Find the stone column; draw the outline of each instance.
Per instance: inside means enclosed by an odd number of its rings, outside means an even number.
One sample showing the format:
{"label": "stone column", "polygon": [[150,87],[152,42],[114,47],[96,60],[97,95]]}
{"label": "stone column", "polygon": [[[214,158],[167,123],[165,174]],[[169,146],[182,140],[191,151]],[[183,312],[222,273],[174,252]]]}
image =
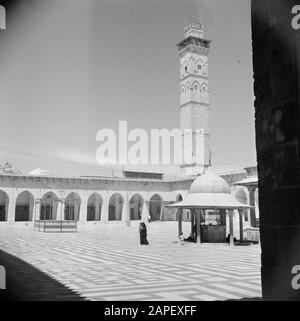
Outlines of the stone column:
{"label": "stone column", "polygon": [[131,222],[130,221],[130,213],[129,198],[127,194],[124,201],[124,204],[122,212],[122,221],[125,222],[126,226],[129,227],[130,227]]}
{"label": "stone column", "polygon": [[96,198],[95,203],[95,221],[99,221],[100,219],[100,204],[101,204],[99,199]]}
{"label": "stone column", "polygon": [[101,222],[105,222],[106,223],[108,222],[109,208],[109,196],[107,195],[105,196],[104,196],[102,205],[101,210]]}
{"label": "stone column", "polygon": [[178,236],[180,236],[182,232],[182,210],[180,207],[178,210]]}
{"label": "stone column", "polygon": [[57,211],[56,220],[64,220],[64,200],[62,199],[61,198],[58,202],[57,207]]}
{"label": "stone column", "polygon": [[15,222],[15,218],[16,202],[16,195],[15,191],[12,191],[12,192],[8,194],[9,198],[7,213],[7,221],[8,223],[12,223]]}
{"label": "stone column", "polygon": [[193,209],[190,210],[190,214],[191,230],[191,235],[195,240],[195,233],[194,229],[195,219],[195,214]]}
{"label": "stone column", "polygon": [[143,205],[142,212],[142,221],[144,222],[148,222],[149,213],[148,208],[146,201],[145,200]]}
{"label": "stone column", "polygon": [[39,199],[35,199],[33,213],[33,221],[36,220],[40,220],[41,203],[41,200]]}
{"label": "stone column", "polygon": [[29,200],[29,221],[33,221],[34,213],[34,204],[35,198],[30,197]]}
{"label": "stone column", "polygon": [[61,216],[62,218],[61,212],[62,208],[61,204],[61,200],[59,200],[57,206],[57,211],[56,220],[61,220],[62,219]]}
{"label": "stone column", "polygon": [[65,199],[63,199],[63,201],[61,205],[61,216],[62,220],[64,220],[65,210]]}
{"label": "stone column", "polygon": [[240,238],[240,242],[243,242],[243,216],[244,210],[242,209],[240,209],[238,210],[239,214],[239,224]]}
{"label": "stone column", "polygon": [[233,246],[234,245],[234,241],[233,226],[233,210],[229,210],[229,226],[230,242],[230,246]]}
{"label": "stone column", "polygon": [[196,217],[196,224],[197,228],[196,229],[197,233],[196,231],[197,235],[197,243],[201,243],[201,211],[200,211],[195,215]]}
{"label": "stone column", "polygon": [[250,224],[253,228],[254,227],[256,226],[256,222],[255,205],[255,193],[256,187],[252,186],[248,186],[249,196],[249,205],[254,207],[252,208],[250,208]]}
{"label": "stone column", "polygon": [[163,221],[164,207],[165,206],[163,200],[161,203],[161,210],[160,217],[160,221]]}
{"label": "stone column", "polygon": [[[80,223],[84,223],[87,222],[87,202],[88,204],[87,198],[88,197],[84,196],[81,201],[79,213],[79,221]],[[74,207],[77,208],[78,208],[78,204],[77,206]]]}

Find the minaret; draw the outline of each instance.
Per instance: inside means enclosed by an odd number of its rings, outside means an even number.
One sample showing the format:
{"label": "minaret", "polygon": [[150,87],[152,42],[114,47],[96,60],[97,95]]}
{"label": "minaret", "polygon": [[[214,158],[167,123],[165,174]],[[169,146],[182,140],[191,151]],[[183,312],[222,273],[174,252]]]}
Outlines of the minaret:
{"label": "minaret", "polygon": [[207,167],[209,167],[210,157],[209,130],[209,112],[208,67],[208,57],[210,41],[203,38],[203,24],[193,21],[186,25],[184,30],[185,34],[184,40],[177,44],[178,48],[178,54],[180,58],[180,124],[183,131],[183,150],[185,155],[191,155],[186,159],[181,166],[182,172],[186,175],[197,175],[202,174]]}

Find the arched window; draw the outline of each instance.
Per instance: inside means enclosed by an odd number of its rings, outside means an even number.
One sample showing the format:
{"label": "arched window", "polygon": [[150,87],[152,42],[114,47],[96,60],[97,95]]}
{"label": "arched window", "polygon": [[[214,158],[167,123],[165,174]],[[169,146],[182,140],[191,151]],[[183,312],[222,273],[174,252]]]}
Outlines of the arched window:
{"label": "arched window", "polygon": [[62,214],[63,213],[57,213],[58,204],[59,201],[57,196],[56,194],[52,192],[47,192],[42,198],[40,202],[40,220],[56,220],[58,214],[61,216]]}
{"label": "arched window", "polygon": [[200,86],[199,82],[197,81],[196,80],[193,84],[193,88],[196,90],[198,90],[198,89]]}
{"label": "arched window", "polygon": [[34,202],[34,198],[32,194],[28,191],[24,191],[18,195],[16,200],[15,217],[15,221],[31,221],[33,217]]}
{"label": "arched window", "polygon": [[189,69],[188,71],[188,62],[185,60],[182,65],[182,72],[184,76],[186,73],[188,73]]}
{"label": "arched window", "polygon": [[200,91],[206,93],[204,92],[208,92],[208,87],[206,83],[202,83],[201,86],[201,87]]}
{"label": "arched window", "polygon": [[203,70],[203,66],[204,62],[202,59],[198,59],[195,64],[195,72],[201,72]]}
{"label": "arched window", "polygon": [[144,201],[141,195],[137,194],[135,194],[131,197],[130,202],[130,220],[140,220],[142,217],[142,210],[144,205]]}
{"label": "arched window", "polygon": [[101,215],[102,205],[103,201],[101,196],[97,193],[93,193],[88,199],[87,210],[87,221],[100,221],[101,219]]}
{"label": "arched window", "polygon": [[160,220],[162,216],[163,206],[163,201],[162,197],[158,194],[154,194],[150,199],[149,204],[149,213],[151,217],[151,220],[155,221],[156,220]]}
{"label": "arched window", "polygon": [[79,220],[80,212],[81,199],[79,195],[77,193],[73,192],[68,195],[68,196],[65,200],[64,220],[78,221]]}
{"label": "arched window", "polygon": [[124,204],[124,200],[122,196],[118,193],[114,193],[110,198],[109,203],[109,219],[110,221],[121,220],[122,218],[122,213]]}
{"label": "arched window", "polygon": [[190,90],[190,86],[191,88],[189,81],[186,85],[186,91],[189,92]]}

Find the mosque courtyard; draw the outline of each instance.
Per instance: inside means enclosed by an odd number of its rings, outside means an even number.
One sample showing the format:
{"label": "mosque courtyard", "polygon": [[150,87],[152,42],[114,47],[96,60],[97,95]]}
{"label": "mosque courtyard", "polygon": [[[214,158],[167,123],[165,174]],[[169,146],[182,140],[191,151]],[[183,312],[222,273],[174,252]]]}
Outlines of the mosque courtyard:
{"label": "mosque courtyard", "polygon": [[[120,300],[150,301],[189,300],[222,300],[257,299],[261,297],[260,268],[260,245],[240,246],[231,247],[227,244],[198,244],[185,242],[183,246],[178,243],[177,234],[177,222],[153,222],[147,225],[149,246],[139,245],[138,221],[134,221],[129,228],[124,223],[94,224],[87,224],[83,227],[79,227],[77,233],[45,233],[34,231],[32,226],[18,225],[9,226],[0,224],[0,249],[5,252],[26,262],[56,281],[88,300],[103,300],[107,301]],[[22,277],[28,283],[32,283],[32,289],[38,289],[44,286],[35,276],[33,272],[24,271]],[[189,235],[190,223],[183,222],[183,231],[185,236]],[[47,297],[47,286],[44,291]]]}

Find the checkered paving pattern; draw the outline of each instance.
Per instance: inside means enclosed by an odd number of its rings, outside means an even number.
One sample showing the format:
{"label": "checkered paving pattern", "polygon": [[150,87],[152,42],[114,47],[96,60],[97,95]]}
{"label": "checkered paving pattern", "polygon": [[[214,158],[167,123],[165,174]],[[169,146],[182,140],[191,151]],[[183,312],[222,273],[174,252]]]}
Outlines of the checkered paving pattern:
{"label": "checkered paving pattern", "polygon": [[[0,248],[5,251],[31,264],[71,289],[90,300],[150,300],[157,301],[180,300],[184,301],[193,300],[222,300],[261,297],[260,270],[260,245],[230,247],[226,244],[196,244],[186,242],[182,247],[177,241],[177,222],[154,222],[148,225],[148,234],[149,246],[139,246],[138,222],[133,222],[130,228],[121,223],[100,224],[96,225],[90,224],[79,229],[78,233],[47,233],[35,232],[31,226],[0,226]],[[188,235],[190,224],[184,223],[184,234]]]}

